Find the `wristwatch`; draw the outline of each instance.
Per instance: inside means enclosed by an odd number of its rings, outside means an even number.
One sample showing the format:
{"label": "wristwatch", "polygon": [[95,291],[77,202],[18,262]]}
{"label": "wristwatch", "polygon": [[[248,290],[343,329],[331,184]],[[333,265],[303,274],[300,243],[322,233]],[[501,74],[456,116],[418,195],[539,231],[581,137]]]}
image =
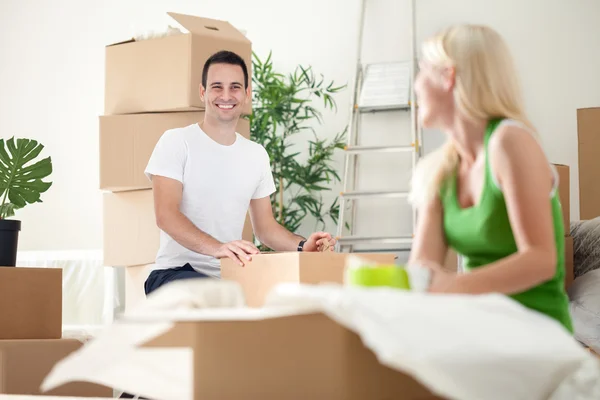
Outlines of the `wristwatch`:
{"label": "wristwatch", "polygon": [[301,252],[303,251],[303,247],[306,242],[306,240],[303,240],[298,244],[297,251]]}

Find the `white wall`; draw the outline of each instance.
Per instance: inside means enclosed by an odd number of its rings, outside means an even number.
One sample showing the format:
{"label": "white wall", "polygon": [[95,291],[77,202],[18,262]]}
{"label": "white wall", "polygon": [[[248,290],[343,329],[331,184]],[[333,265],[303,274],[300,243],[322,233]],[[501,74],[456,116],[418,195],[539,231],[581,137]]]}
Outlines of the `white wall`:
{"label": "white wall", "polygon": [[[55,169],[52,179],[55,185],[43,197],[45,203],[29,206],[17,214],[23,221],[20,250],[101,248],[102,244],[101,193],[98,189],[98,118],[103,108],[103,66],[105,45],[129,37],[133,27],[144,28],[170,23],[164,12],[172,11],[228,20],[239,28],[246,30],[256,52],[262,55],[273,49],[276,66],[286,73],[299,63],[312,65],[318,72],[341,83],[350,82],[354,68],[354,51],[358,12],[358,0],[299,1],[283,0],[239,0],[202,2],[189,0],[84,1],[68,0],[24,0],[0,2],[0,137],[16,135],[37,138],[47,146],[42,154],[52,155]],[[571,165],[572,219],[578,218],[577,152],[575,108],[600,105],[600,54],[600,27],[596,24],[600,3],[594,0],[507,0],[418,0],[418,30],[420,39],[451,23],[474,22],[492,25],[504,35],[514,52],[522,76],[529,113],[541,132],[550,161]],[[372,32],[365,37],[365,61],[391,61],[408,56],[408,0],[368,0],[367,24]],[[386,229],[406,230],[401,216],[409,214],[391,203],[365,215],[360,223],[364,232],[374,233]],[[400,170],[408,164],[400,160],[383,162],[378,159],[363,163],[370,181],[360,180],[374,186],[395,178],[399,187],[405,186],[406,178]],[[337,115],[328,115],[323,134],[334,134],[344,128],[348,117],[350,92],[346,91],[338,97],[340,109]],[[378,121],[382,137],[398,140],[407,138],[408,118],[398,114],[394,124]],[[377,165],[387,173],[376,172]],[[331,196],[340,193],[337,186]]]}

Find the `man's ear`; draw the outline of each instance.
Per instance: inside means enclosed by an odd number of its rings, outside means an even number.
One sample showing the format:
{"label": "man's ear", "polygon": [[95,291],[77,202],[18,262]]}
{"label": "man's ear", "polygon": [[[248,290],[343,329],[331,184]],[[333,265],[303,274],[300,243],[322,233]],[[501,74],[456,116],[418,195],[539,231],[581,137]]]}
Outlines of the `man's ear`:
{"label": "man's ear", "polygon": [[246,100],[245,102],[246,104],[252,101],[252,88],[251,83],[249,83],[247,88],[246,89]]}
{"label": "man's ear", "polygon": [[202,84],[200,84],[199,87],[199,96],[201,101],[204,102],[205,98],[205,95],[206,91]]}

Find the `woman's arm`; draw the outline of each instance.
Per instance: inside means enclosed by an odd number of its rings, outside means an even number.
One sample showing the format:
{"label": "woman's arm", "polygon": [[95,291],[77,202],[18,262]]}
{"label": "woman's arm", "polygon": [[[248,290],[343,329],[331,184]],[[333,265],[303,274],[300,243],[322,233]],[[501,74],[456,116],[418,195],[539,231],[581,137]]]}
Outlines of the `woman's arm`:
{"label": "woman's arm", "polygon": [[417,219],[417,225],[412,248],[409,260],[409,264],[418,264],[443,266],[448,248],[445,239],[443,231],[443,212],[441,203],[437,195],[435,200],[425,205],[419,209]]}
{"label": "woman's arm", "polygon": [[522,128],[509,125],[499,129],[490,141],[488,151],[490,164],[501,187],[503,192],[512,229],[518,249],[517,253],[485,266],[478,268],[467,274],[462,274],[432,287],[432,291],[478,294],[492,292],[511,294],[521,292],[550,279],[556,272],[556,254],[551,205],[549,196],[552,189],[552,176],[548,162],[540,146],[532,135]]}

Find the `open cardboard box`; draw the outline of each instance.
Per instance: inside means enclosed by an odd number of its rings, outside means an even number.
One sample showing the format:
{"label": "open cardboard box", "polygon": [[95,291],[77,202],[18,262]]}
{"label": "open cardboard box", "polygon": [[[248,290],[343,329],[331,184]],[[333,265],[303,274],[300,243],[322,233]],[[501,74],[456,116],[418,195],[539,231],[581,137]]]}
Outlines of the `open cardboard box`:
{"label": "open cardboard box", "polygon": [[320,313],[242,321],[201,321],[179,322],[168,332],[146,343],[144,347],[191,347],[193,351],[193,400],[228,399],[329,399],[406,399],[439,399],[429,390],[408,375],[384,366],[378,362],[374,353],[364,346],[359,336]]}
{"label": "open cardboard box", "polygon": [[[213,54],[222,50],[233,51],[243,58],[248,68],[249,84],[251,80],[252,55],[251,42],[229,22],[170,12],[169,16],[189,32],[139,41],[132,39],[106,46],[105,63],[105,114],[127,114],[134,113],[197,110],[204,109],[204,104],[200,101],[199,93],[204,63]],[[243,112],[251,114],[251,100]]]}
{"label": "open cardboard box", "polygon": [[[264,304],[266,296],[278,283],[293,282],[308,284],[315,284],[327,282],[336,283],[343,283],[346,258],[353,253],[319,252],[269,252],[251,256],[252,260],[243,267],[228,258],[221,259],[221,278],[237,281],[241,284],[248,307],[260,307]],[[355,253],[354,255],[382,264],[394,264],[395,255],[390,253]]]}

